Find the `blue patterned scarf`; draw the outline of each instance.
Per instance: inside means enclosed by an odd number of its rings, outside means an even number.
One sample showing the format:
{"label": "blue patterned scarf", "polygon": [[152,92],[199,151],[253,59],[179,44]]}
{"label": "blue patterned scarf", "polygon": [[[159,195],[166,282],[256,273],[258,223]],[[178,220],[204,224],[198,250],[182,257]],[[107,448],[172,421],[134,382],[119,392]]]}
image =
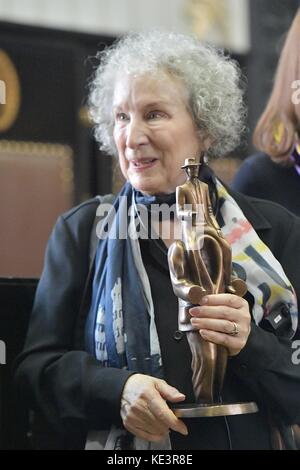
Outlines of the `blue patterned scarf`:
{"label": "blue patterned scarf", "polygon": [[[125,368],[161,378],[163,374],[160,351],[154,317],[154,312],[149,281],[144,267],[142,263],[138,240],[127,236],[123,238],[108,236],[98,243],[95,261],[95,270],[92,293],[92,300],[86,328],[86,344],[89,352],[95,356],[103,366],[119,368]],[[114,203],[112,210],[117,215],[111,218],[109,213],[107,217],[113,220],[108,232],[113,235],[125,232],[123,227],[128,227],[131,220],[132,200],[134,194],[136,202],[142,204],[161,203],[153,197],[146,198],[134,190],[128,182],[119,194]]]}

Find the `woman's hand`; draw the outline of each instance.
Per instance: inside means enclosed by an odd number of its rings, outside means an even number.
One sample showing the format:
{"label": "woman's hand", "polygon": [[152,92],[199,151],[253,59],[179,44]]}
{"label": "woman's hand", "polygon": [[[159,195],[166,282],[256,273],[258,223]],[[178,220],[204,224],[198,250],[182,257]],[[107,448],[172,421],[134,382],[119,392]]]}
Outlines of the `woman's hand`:
{"label": "woman's hand", "polygon": [[220,294],[208,295],[203,298],[200,306],[194,307],[189,310],[192,317],[191,322],[192,326],[199,331],[199,334],[206,340],[226,347],[230,356],[236,355],[245,347],[250,331],[250,323],[251,319],[248,302],[241,297],[231,294]]}
{"label": "woman's hand", "polygon": [[153,377],[141,374],[133,374],[127,381],[123,390],[121,401],[121,417],[125,428],[130,432],[136,436],[151,442],[157,442],[165,438],[169,431],[171,429],[184,435],[188,434],[187,429],[184,423],[176,417],[166,403],[166,400],[175,403],[183,401],[185,398],[184,394],[180,393],[177,389],[169,385],[163,380],[157,379]]}

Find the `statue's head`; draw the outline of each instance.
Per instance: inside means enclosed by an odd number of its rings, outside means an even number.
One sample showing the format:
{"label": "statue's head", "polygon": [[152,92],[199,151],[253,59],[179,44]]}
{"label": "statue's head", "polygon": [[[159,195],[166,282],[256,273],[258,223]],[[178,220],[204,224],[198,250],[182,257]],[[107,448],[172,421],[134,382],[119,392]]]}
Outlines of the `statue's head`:
{"label": "statue's head", "polygon": [[199,171],[199,170],[201,163],[196,161],[196,159],[194,158],[186,158],[184,162],[184,164],[181,168],[185,170],[188,177],[190,178],[194,178],[198,177]]}

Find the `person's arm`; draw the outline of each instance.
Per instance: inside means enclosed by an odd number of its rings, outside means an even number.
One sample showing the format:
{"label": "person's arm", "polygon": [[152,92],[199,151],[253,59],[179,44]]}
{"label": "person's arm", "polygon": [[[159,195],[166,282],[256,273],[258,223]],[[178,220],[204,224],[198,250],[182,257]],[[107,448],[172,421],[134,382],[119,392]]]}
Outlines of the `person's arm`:
{"label": "person's arm", "polygon": [[[300,353],[298,353],[300,346],[299,340],[300,336],[298,322],[298,330],[292,340],[282,338],[264,330],[252,322],[251,332],[247,344],[238,356],[232,359],[235,370],[242,379],[247,382],[250,387],[254,388],[258,386],[263,391],[265,398],[281,417],[289,423],[300,423]],[[300,219],[291,215],[287,216],[287,211],[284,211],[285,215],[284,224],[286,228],[286,235],[278,238],[283,250],[277,257],[290,281],[294,287],[298,298],[298,309],[300,304],[300,251],[298,247],[300,234]]]}
{"label": "person's arm", "polygon": [[254,391],[259,395],[264,397],[265,403],[279,415],[284,422],[291,424],[296,423],[300,423],[300,364],[295,362],[295,349],[292,348],[292,341],[277,337],[273,333],[265,331],[261,328],[252,323],[251,332],[246,346],[236,357],[232,358],[231,366],[239,377]]}
{"label": "person's arm", "polygon": [[[231,356],[228,366],[250,390],[272,410],[278,414],[282,420],[288,424],[300,423],[300,354],[295,349],[299,343],[293,343],[299,336],[299,328],[293,340],[285,339],[261,328],[252,321],[249,336],[246,336],[246,311],[242,323],[241,310],[235,316],[235,312],[230,310],[234,305],[226,304],[226,299],[234,301],[235,296],[229,296],[225,294],[211,296],[211,300],[203,309],[194,308],[189,311],[201,320],[193,319],[193,324],[198,328],[211,328],[215,330],[207,339],[227,347]],[[300,263],[300,252],[298,248],[300,229],[300,219],[294,216],[276,205],[278,220],[278,226],[273,225],[274,237],[277,241],[276,256],[296,291],[299,305],[300,279],[299,267]],[[213,316],[220,318],[228,318],[238,324],[239,332],[237,336],[230,336],[218,333],[218,331],[226,331],[226,325],[219,321],[213,325]],[[227,308],[214,312],[213,304],[218,305],[218,298],[224,295],[224,304]],[[242,299],[236,298],[236,308],[240,302],[243,310]],[[280,252],[277,247],[281,247]],[[200,319],[205,317],[205,321]]]}
{"label": "person's arm", "polygon": [[183,219],[189,216],[191,216],[192,215],[188,213],[192,211],[187,212],[184,208],[186,202],[185,193],[179,185],[176,189],[176,200],[177,212],[177,216],[179,219]]}
{"label": "person's arm", "polygon": [[192,204],[187,202],[186,193],[185,189],[184,189],[180,186],[179,185],[176,189],[176,195],[177,215],[178,219],[184,220],[186,221],[197,215],[197,212],[193,209]]}
{"label": "person's arm", "polygon": [[[215,294],[206,296],[202,301],[200,306],[194,307],[190,310],[192,317],[191,323],[199,332],[204,339],[227,348],[230,359],[228,365],[231,369],[248,388],[253,391],[260,401],[272,408],[288,423],[300,423],[300,361],[295,361],[295,350],[292,346],[292,340],[277,337],[272,333],[264,330],[250,321],[249,307],[246,300],[231,294]],[[237,335],[231,335],[235,323],[237,330]]]}
{"label": "person's arm", "polygon": [[96,208],[94,204],[88,222],[80,221],[72,225],[73,218],[79,215],[75,213],[68,218],[60,217],[50,238],[46,253],[45,267],[38,287],[24,350],[16,362],[16,381],[21,394],[26,394],[30,406],[41,414],[51,428],[60,434],[71,433],[75,430],[85,432],[90,429],[104,429],[120,420],[120,403],[122,391],[126,381],[131,374],[129,371],[109,368],[102,368],[92,356],[83,351],[73,349],[73,341],[79,308],[88,271],[88,263],[90,232]]}

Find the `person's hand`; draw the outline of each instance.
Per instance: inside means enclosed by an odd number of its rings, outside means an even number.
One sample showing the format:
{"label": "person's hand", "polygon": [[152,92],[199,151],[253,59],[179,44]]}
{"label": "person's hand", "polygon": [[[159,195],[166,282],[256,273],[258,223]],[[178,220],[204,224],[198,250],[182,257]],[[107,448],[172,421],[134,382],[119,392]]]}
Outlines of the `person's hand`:
{"label": "person's hand", "polygon": [[207,295],[202,298],[200,306],[193,307],[189,311],[192,317],[191,322],[192,326],[199,331],[199,334],[206,340],[226,347],[230,356],[237,355],[243,349],[247,342],[250,331],[250,323],[251,319],[248,302],[244,299],[236,295],[224,293],[222,294]]}
{"label": "person's hand", "polygon": [[175,388],[169,385],[164,381],[147,375],[139,374],[135,374],[129,377],[125,384],[121,400],[121,417],[125,428],[130,432],[136,436],[151,442],[157,442],[165,438],[170,429],[178,432],[184,435],[188,434],[186,426],[182,421],[178,419],[168,406],[166,400],[175,403],[185,400],[185,395],[181,393]]}

